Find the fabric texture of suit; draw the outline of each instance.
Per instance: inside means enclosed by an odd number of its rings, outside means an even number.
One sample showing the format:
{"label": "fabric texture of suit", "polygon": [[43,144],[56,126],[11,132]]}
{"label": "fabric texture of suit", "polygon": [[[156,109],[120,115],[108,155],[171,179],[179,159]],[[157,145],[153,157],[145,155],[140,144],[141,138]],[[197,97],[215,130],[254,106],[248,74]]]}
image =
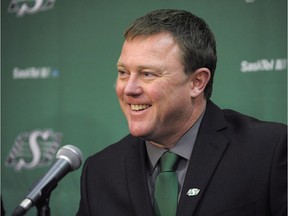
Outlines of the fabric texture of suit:
{"label": "fabric texture of suit", "polygon": [[[277,216],[287,216],[287,126],[282,124],[263,122],[243,115],[231,110],[222,110],[208,100],[206,111],[202,121],[191,157],[185,179],[181,196],[178,205],[177,216],[266,216],[270,215]],[[153,216],[153,209],[147,184],[146,171],[146,165],[147,155],[144,140],[128,135],[119,142],[88,158],[84,165],[81,180],[81,200],[77,216]],[[187,195],[188,189],[200,189],[199,193],[195,195]]]}

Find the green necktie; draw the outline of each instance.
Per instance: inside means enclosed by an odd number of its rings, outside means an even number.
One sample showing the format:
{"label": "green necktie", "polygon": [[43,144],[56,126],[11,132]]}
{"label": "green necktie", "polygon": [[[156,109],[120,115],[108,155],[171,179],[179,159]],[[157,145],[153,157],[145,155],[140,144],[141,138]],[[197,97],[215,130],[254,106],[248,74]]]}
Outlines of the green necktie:
{"label": "green necktie", "polygon": [[160,172],[156,180],[155,190],[154,199],[155,197],[154,204],[154,212],[156,216],[174,216],[176,215],[178,200],[178,182],[177,177],[175,172],[175,166],[178,159],[177,155],[171,152],[166,152],[161,156],[160,161]]}

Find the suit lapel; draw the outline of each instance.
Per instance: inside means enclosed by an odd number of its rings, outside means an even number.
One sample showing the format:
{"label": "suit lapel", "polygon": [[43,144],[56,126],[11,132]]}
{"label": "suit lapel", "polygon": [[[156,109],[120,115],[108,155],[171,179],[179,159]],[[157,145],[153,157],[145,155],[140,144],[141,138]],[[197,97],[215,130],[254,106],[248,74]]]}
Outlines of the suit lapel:
{"label": "suit lapel", "polygon": [[189,216],[193,215],[198,204],[201,199],[204,195],[209,182],[213,175],[228,145],[228,140],[217,131],[224,128],[226,124],[222,113],[223,112],[210,102],[207,106],[206,112],[200,127],[197,138],[190,160],[184,183],[178,207],[177,215],[182,216]]}
{"label": "suit lapel", "polygon": [[127,156],[126,161],[126,170],[129,194],[130,194],[132,205],[135,215],[140,216],[153,216],[153,210],[150,197],[149,192],[147,181],[146,170],[146,151],[144,143],[141,139],[137,139],[137,142],[131,143],[132,146],[131,151]]}

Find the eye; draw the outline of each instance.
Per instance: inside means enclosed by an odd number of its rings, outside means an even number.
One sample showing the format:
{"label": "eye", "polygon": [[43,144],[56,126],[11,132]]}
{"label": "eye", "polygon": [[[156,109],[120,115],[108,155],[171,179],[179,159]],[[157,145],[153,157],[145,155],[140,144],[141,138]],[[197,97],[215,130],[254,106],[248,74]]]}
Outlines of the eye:
{"label": "eye", "polygon": [[141,71],[141,76],[146,79],[151,79],[155,77],[156,76],[153,72],[143,71],[142,73]]}
{"label": "eye", "polygon": [[121,70],[118,70],[118,74],[121,75],[123,75],[125,72]]}
{"label": "eye", "polygon": [[129,76],[129,73],[124,70],[118,69],[118,77],[120,78],[124,78]]}

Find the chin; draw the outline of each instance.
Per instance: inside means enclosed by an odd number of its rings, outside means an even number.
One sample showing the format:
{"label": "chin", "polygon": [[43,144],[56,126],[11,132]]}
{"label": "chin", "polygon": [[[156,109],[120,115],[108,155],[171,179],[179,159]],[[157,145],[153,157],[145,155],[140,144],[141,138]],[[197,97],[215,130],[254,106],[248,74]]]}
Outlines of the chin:
{"label": "chin", "polygon": [[137,132],[130,130],[131,135],[136,136],[134,137],[139,137],[144,138],[144,134],[142,133]]}
{"label": "chin", "polygon": [[133,128],[129,128],[129,130],[132,135],[136,137],[140,137],[143,138],[147,137],[147,134],[143,133],[143,129],[139,128],[137,129]]}

